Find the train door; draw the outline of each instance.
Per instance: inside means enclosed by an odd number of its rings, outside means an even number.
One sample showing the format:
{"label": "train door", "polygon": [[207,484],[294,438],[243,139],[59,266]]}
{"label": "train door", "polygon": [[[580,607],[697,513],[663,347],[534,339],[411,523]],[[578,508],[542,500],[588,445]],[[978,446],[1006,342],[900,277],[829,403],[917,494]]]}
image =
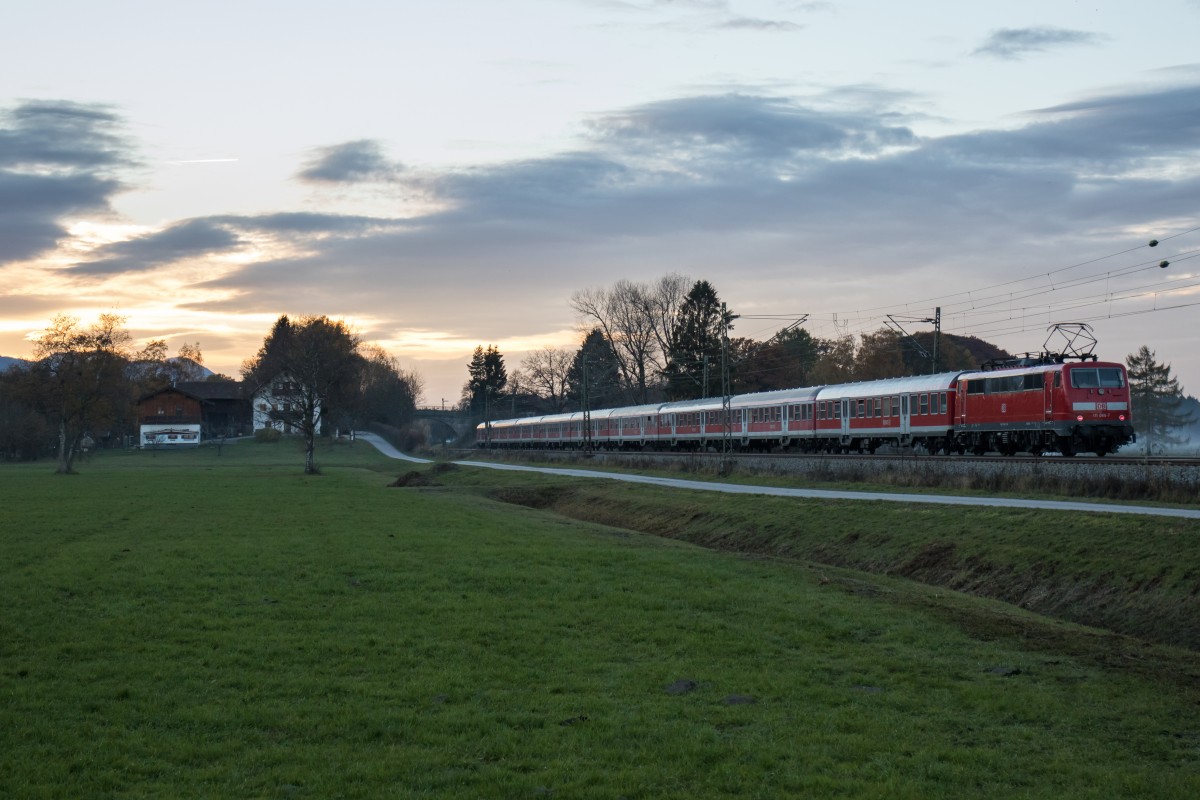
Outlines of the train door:
{"label": "train door", "polygon": [[[1053,419],[1054,391],[1054,382],[1049,373],[1042,373],[1044,404],[1044,422],[1050,423]],[[1057,377],[1062,373],[1057,372],[1053,374]]]}
{"label": "train door", "polygon": [[907,393],[900,395],[900,426],[901,442],[906,443],[911,433],[910,406],[909,401],[910,395]]}
{"label": "train door", "polygon": [[850,435],[850,422],[852,405],[852,401],[848,399],[841,399],[841,434],[843,443],[847,442]]}

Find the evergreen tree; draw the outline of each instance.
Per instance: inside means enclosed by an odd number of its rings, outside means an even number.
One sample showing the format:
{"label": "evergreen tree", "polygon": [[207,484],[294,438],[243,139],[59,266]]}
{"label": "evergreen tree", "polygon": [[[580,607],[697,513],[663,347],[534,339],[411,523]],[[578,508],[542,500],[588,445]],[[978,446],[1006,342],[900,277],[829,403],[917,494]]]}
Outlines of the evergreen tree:
{"label": "evergreen tree", "polygon": [[695,283],[684,300],[677,313],[664,375],[667,381],[667,396],[673,400],[719,396],[722,392],[722,342],[736,316],[724,310],[715,289],[708,281],[700,280]]}
{"label": "evergreen tree", "polygon": [[[573,359],[567,373],[568,391],[568,400],[574,408],[582,409],[586,390],[588,407],[593,410],[620,406],[623,401],[623,393],[620,363],[614,349],[599,327],[593,328],[587,335]],[[587,385],[585,386],[585,363]]]}
{"label": "evergreen tree", "polygon": [[486,349],[481,345],[474,350],[471,361],[468,365],[469,378],[464,388],[464,401],[470,411],[474,414],[491,418],[495,417],[495,406],[499,396],[508,383],[508,378],[503,356],[494,345],[488,345]]}
{"label": "evergreen tree", "polygon": [[1192,415],[1183,408],[1184,397],[1177,379],[1172,376],[1170,364],[1159,364],[1155,359],[1155,353],[1144,345],[1136,353],[1128,355],[1126,361],[1128,373],[1133,422],[1137,433],[1143,440],[1148,451],[1186,443],[1190,438],[1176,432],[1194,422]]}
{"label": "evergreen tree", "polygon": [[733,359],[737,362],[735,389],[740,393],[756,392],[810,386],[809,376],[817,360],[818,341],[804,329],[789,327],[778,332],[767,342],[750,342],[741,348],[731,339],[731,348],[735,353],[741,350],[741,354]]}

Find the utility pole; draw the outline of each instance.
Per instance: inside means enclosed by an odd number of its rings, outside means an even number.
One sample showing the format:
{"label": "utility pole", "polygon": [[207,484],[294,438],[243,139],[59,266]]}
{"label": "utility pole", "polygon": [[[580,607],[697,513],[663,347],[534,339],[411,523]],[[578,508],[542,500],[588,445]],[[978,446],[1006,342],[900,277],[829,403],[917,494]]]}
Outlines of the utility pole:
{"label": "utility pole", "polygon": [[484,386],[484,406],[485,428],[485,440],[487,447],[491,447],[491,426],[489,400],[491,390],[491,386]]}
{"label": "utility pole", "polygon": [[934,328],[933,353],[932,357],[933,367],[932,373],[935,374],[939,371],[939,352],[941,329],[941,307],[936,307],[933,320]]}
{"label": "utility pole", "polygon": [[582,392],[583,432],[584,451],[590,455],[593,449],[590,407],[589,384],[589,360],[585,355],[582,360]]}
{"label": "utility pole", "polygon": [[721,309],[722,329],[721,369],[722,389],[722,408],[723,430],[720,471],[722,475],[727,474],[731,468],[732,444],[731,393],[731,385],[729,369],[729,344],[726,303],[722,303]]}
{"label": "utility pole", "polygon": [[[941,309],[937,306],[934,317],[930,318],[896,317],[898,315],[886,314],[889,322],[885,323],[911,342],[912,346],[922,355],[929,359],[931,366],[931,374],[935,374],[938,370],[938,355],[940,342],[941,324]],[[906,331],[901,324],[901,320],[908,322],[916,322],[934,324],[934,332],[932,353],[925,349],[918,340]]]}

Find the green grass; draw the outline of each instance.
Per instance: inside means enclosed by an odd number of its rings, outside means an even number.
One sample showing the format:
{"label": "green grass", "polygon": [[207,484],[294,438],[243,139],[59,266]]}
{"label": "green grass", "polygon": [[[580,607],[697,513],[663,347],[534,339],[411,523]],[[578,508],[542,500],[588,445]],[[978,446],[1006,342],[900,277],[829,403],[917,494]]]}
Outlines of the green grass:
{"label": "green grass", "polygon": [[471,487],[508,502],[549,509],[571,517],[652,533],[722,550],[792,558],[919,580],[928,584],[1002,600],[1037,612],[1200,651],[1200,522],[1147,516],[831,500],[796,501],[791,499],[685,491],[664,492],[658,488],[604,481],[530,476],[516,487],[508,474],[465,469],[447,478],[463,488]]}
{"label": "green grass", "polygon": [[[488,475],[465,469],[436,476],[445,486],[421,489],[384,488],[409,466],[387,462],[362,445],[321,450],[322,476],[306,477],[288,442],[273,445],[239,443],[222,451],[98,456],[75,476],[53,476],[45,465],[0,467],[0,797],[480,797],[641,798],[752,797],[1195,797],[1200,790],[1200,690],[1195,681],[1114,664],[1028,640],[1031,631],[1096,641],[1098,635],[978,599],[946,595],[903,581],[790,561],[734,555],[495,502],[490,493],[558,490],[537,476]],[[1198,675],[1195,655],[1145,646],[1140,655]],[[665,688],[684,678],[696,682],[695,690],[674,695]],[[984,633],[969,620],[1005,620]]]}

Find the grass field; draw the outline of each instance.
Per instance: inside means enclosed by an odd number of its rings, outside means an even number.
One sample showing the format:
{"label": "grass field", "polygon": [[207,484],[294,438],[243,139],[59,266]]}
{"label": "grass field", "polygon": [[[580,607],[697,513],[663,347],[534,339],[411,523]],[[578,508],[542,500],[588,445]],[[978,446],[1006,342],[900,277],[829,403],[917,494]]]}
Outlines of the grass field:
{"label": "grass field", "polygon": [[[496,500],[546,498],[526,505],[587,504],[616,499],[634,510],[672,493],[589,495],[581,483],[529,476],[427,471],[435,487],[387,488],[407,466],[386,461],[364,445],[321,450],[319,476],[302,476],[300,454],[285,443],[175,453],[103,455],[79,466],[79,476],[54,476],[46,465],[0,466],[0,797],[513,797],[604,798],[789,797],[1196,797],[1200,790],[1200,661],[1194,653],[1146,644],[1034,616],[1017,608],[912,583],[793,559],[721,552]],[[843,543],[851,509],[794,502],[794,528]],[[949,518],[921,514],[906,523],[936,535]],[[670,507],[675,517],[699,510],[690,494]],[[701,508],[691,522],[711,540]],[[784,509],[770,508],[776,539]]]}

